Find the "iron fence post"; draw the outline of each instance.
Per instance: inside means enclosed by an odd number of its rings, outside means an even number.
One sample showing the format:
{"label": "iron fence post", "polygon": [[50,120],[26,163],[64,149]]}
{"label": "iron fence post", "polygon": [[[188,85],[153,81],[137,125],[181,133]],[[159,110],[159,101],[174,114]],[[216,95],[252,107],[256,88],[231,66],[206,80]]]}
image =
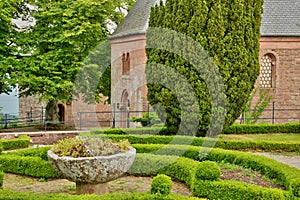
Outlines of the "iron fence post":
{"label": "iron fence post", "polygon": [[43,124],[43,108],[42,106],[41,113],[41,124]]}
{"label": "iron fence post", "polygon": [[5,129],[9,128],[8,127],[8,114],[5,114]]}
{"label": "iron fence post", "polygon": [[128,107],[127,110],[127,128],[129,128],[129,124],[130,122],[129,117],[130,119],[130,112]]}
{"label": "iron fence post", "polygon": [[116,126],[116,103],[114,103],[113,112],[113,128],[117,127]]}
{"label": "iron fence post", "polygon": [[33,121],[33,117],[32,110],[33,110],[31,106],[30,111],[30,123],[31,125]]}
{"label": "iron fence post", "polygon": [[147,122],[147,126],[150,126],[150,106],[148,102],[147,107],[148,117]]}
{"label": "iron fence post", "polygon": [[276,123],[275,122],[275,103],[273,100],[272,105],[272,124]]}
{"label": "iron fence post", "polygon": [[80,124],[79,122],[80,126],[80,132],[82,129],[82,117],[81,112],[79,112],[79,116]]}

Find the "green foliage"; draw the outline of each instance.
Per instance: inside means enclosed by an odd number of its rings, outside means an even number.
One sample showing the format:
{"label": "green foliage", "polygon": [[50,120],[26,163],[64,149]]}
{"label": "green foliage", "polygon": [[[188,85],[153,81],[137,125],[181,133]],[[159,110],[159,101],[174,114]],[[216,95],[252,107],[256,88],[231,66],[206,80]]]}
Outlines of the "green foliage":
{"label": "green foliage", "polygon": [[208,180],[212,181],[217,180],[220,178],[221,172],[219,167],[216,162],[208,161],[202,161],[204,162],[200,162],[196,169],[195,178],[196,181],[201,180]]}
{"label": "green foliage", "polygon": [[126,151],[128,150],[129,143],[128,140],[124,140],[117,143],[114,143],[109,140],[105,138],[99,137],[85,137],[83,138],[68,138],[61,140],[56,144],[52,146],[52,151],[59,156],[68,156],[77,158],[79,157],[83,157],[102,156],[111,155]]}
{"label": "green foliage", "polygon": [[47,151],[51,149],[51,147],[36,147],[38,148],[21,149],[16,151],[6,152],[5,155],[19,156],[22,157],[38,157],[45,161],[48,161]]}
{"label": "green foliage", "polygon": [[[17,66],[17,74],[19,90],[21,96],[38,96],[40,100],[47,103],[52,102],[59,102],[66,103],[72,101],[75,87],[75,82],[80,68],[85,64],[98,64],[94,62],[85,60],[92,50],[109,36],[109,24],[114,23],[119,24],[125,15],[120,10],[128,10],[134,0],[117,0],[109,1],[87,0],[70,0],[54,1],[50,0],[38,1],[29,0],[28,3],[37,9],[30,9],[28,13],[21,13],[25,16],[32,16],[35,20],[35,25],[26,27],[21,33],[23,36],[16,41],[17,46],[24,53],[31,55],[23,58]],[[107,82],[102,84],[105,78],[100,80],[98,76],[97,83],[107,86]],[[102,89],[92,92],[102,92]],[[91,95],[87,93],[87,100]],[[109,93],[104,94],[109,96]]]}
{"label": "green foliage", "polygon": [[14,27],[15,26],[11,23],[12,17],[16,17],[19,5],[21,5],[20,0],[6,0],[0,2],[0,11],[1,9],[0,18],[0,94],[4,93],[8,94],[16,84],[16,80],[14,79],[14,75],[16,74],[14,70],[14,66],[17,62],[14,53],[16,51],[16,47],[13,43],[12,39],[16,37],[17,32]]}
{"label": "green foliage", "polygon": [[270,133],[300,133],[300,123],[287,123],[285,124],[239,124],[241,125],[235,124],[233,125],[224,130],[224,134],[242,134],[261,133],[265,134]]}
{"label": "green foliage", "polygon": [[1,142],[0,143],[0,155],[1,155],[3,150],[3,146]]}
{"label": "green foliage", "polygon": [[0,165],[0,190],[2,188],[3,184],[4,173],[2,167],[2,165]]}
{"label": "green foliage", "polygon": [[3,150],[10,150],[22,148],[27,148],[30,144],[30,138],[31,137],[27,136],[24,135],[20,136],[16,139],[4,139],[0,140],[0,142],[3,148]]}
{"label": "green foliage", "polygon": [[[236,120],[244,110],[247,101],[259,73],[259,48],[260,26],[263,0],[252,0],[246,1],[236,0],[232,1],[180,0],[167,0],[165,4],[152,8],[149,23],[149,27],[156,27],[170,29],[183,34],[189,37],[205,50],[212,59],[222,77],[226,94],[226,119],[224,127],[225,129]],[[166,118],[165,124],[173,133],[179,129],[179,125],[183,125],[186,131],[180,134],[192,134],[190,123],[196,123],[191,120],[195,115],[199,114],[199,126],[197,135],[205,135],[207,130],[211,128],[210,122],[212,117],[218,122],[221,120],[217,113],[220,113],[224,107],[220,106],[213,107],[212,102],[213,93],[220,91],[217,85],[214,91],[208,91],[209,85],[215,85],[216,80],[212,78],[210,62],[207,56],[193,54],[197,50],[196,46],[192,44],[188,44],[185,39],[172,35],[158,33],[152,35],[147,33],[147,46],[153,41],[160,41],[162,47],[167,46],[169,41],[172,45],[172,49],[177,49],[182,55],[189,55],[184,58],[176,54],[159,48],[155,49],[151,48],[146,49],[147,58],[146,75],[148,83],[151,80],[160,80],[160,83],[169,83],[178,79],[171,73],[172,69],[185,78],[188,84],[176,83],[172,85],[173,89],[168,88],[166,85],[152,84],[148,84],[148,99],[152,105],[159,104],[167,114],[163,116],[161,110],[156,110],[161,119]],[[199,112],[195,114],[194,103],[188,91],[190,91],[196,95],[198,102]],[[197,58],[200,61],[196,63],[200,66],[203,73],[200,74],[190,62]],[[184,106],[192,111],[183,117],[182,115]],[[181,124],[182,119],[188,122],[187,124]],[[192,86],[193,92],[188,88]],[[212,115],[213,110],[217,115]]]}
{"label": "green foliage", "polygon": [[[286,188],[297,187],[298,182],[293,182],[300,177],[300,171],[297,169],[263,156],[255,155],[250,153],[227,150],[218,149],[214,148],[209,153],[204,159],[217,162],[222,162],[222,161],[241,166],[245,168],[260,172],[270,179],[276,179],[278,183]],[[156,144],[148,145],[143,144],[143,145],[136,144],[132,145],[138,153],[149,153],[161,155],[174,155],[174,153],[185,147],[182,145],[172,145],[166,146],[162,149],[163,145],[154,145]],[[188,147],[188,149],[181,156],[197,160],[201,159],[199,158],[200,147]]]}
{"label": "green foliage", "polygon": [[287,192],[277,189],[265,188],[257,186],[252,186],[248,184],[240,182],[232,181],[196,181],[192,192],[199,197],[205,197],[209,199],[219,199],[230,200],[234,199],[237,200],[246,200],[259,199],[268,200],[272,199],[277,200],[294,199],[294,197]]}
{"label": "green foliage", "polygon": [[[279,133],[300,133],[300,123],[287,123],[285,124],[234,124],[227,128],[223,131],[223,134],[255,134],[260,133],[258,134]],[[117,128],[113,128],[101,130],[91,130],[91,134],[137,134],[142,135],[146,134],[153,135],[176,135],[177,133],[171,130],[166,127],[145,127],[141,128],[129,128],[123,129]]]}
{"label": "green foliage", "polygon": [[[144,192],[136,193],[137,192],[131,193],[110,193],[102,195],[97,195],[93,194],[89,195],[81,195],[59,194],[37,194],[29,192],[20,192],[5,190],[1,190],[0,193],[0,199],[6,199],[4,200],[15,199],[30,200],[34,199],[45,200],[62,199],[69,200],[121,200],[130,200],[134,199],[139,200],[159,200],[156,196],[149,193]],[[167,196],[159,198],[161,200],[196,200],[200,198],[183,196],[181,195],[171,194]]]}
{"label": "green foliage", "polygon": [[[151,176],[159,174],[164,174],[184,182],[191,187],[193,194],[199,197],[203,197],[211,199],[291,199],[295,199],[299,190],[299,181],[300,171],[294,168],[265,157],[241,152],[217,149],[212,150],[205,159],[213,161],[223,161],[264,173],[267,176],[277,179],[280,183],[286,187],[288,191],[273,189],[232,181],[211,181],[195,180],[195,174],[197,169],[202,162],[195,161],[199,158],[199,152],[200,148],[196,147],[191,147],[182,155],[189,158],[170,156],[183,147],[182,145],[172,145],[167,147],[162,151],[156,151],[164,145],[151,145],[134,145],[138,152],[149,152],[156,153],[161,155],[142,154],[138,153],[129,173],[135,175],[140,175]],[[50,164],[37,157],[24,157],[13,155],[13,153],[19,154],[13,151],[10,155],[0,155],[0,161],[3,165],[4,171],[20,174],[24,174],[42,178],[58,177],[56,173],[50,175],[54,170]],[[93,199],[95,197],[102,199],[157,199],[157,196],[148,193],[128,194],[107,194],[100,197],[96,195],[79,196],[75,195],[71,195],[72,199],[81,198]],[[8,191],[0,191],[0,198],[14,197],[13,199],[22,197],[24,199],[36,199],[35,194],[23,193],[16,193],[12,194]],[[57,199],[64,198],[68,199],[70,195],[59,195],[55,194],[39,195],[39,199],[48,199],[53,198]],[[171,194],[165,197],[161,197],[161,199],[183,199],[185,198]],[[209,167],[202,169],[210,171]],[[26,150],[21,150],[25,154]]]}
{"label": "green foliage", "polygon": [[43,177],[44,178],[56,178],[60,176],[57,173],[48,161],[44,161],[39,157],[23,157],[15,155],[5,155],[5,154],[0,156],[0,163],[1,163],[3,167],[3,171],[16,174],[21,174],[39,178]]}
{"label": "green foliage", "polygon": [[150,192],[152,194],[154,194],[158,196],[158,197],[165,196],[169,195],[171,193],[172,187],[172,181],[170,177],[166,175],[162,174],[160,174],[153,178],[151,185]]}
{"label": "green foliage", "polygon": [[[270,93],[271,91],[271,89],[263,90],[265,89],[259,88],[255,88],[251,94],[245,108],[245,123],[248,124],[252,124],[256,123],[260,116],[272,99],[272,97]],[[257,101],[254,105],[253,110],[252,108],[253,98],[257,93],[258,92],[259,97]]]}
{"label": "green foliage", "polygon": [[293,195],[297,197],[300,197],[300,178],[296,178],[292,180],[290,186],[290,190],[291,190]]}
{"label": "green foliage", "polygon": [[158,116],[157,113],[153,112],[149,113],[151,114],[145,113],[144,112],[143,117],[139,118],[141,117],[133,117],[132,116],[131,121],[136,122],[141,122],[141,123],[143,127],[148,126],[152,126],[156,124],[160,124],[161,122],[161,121]]}
{"label": "green foliage", "polygon": [[169,143],[176,144],[189,144],[195,146],[203,146],[205,141],[210,141],[215,142],[214,147],[218,148],[236,150],[243,150],[264,151],[271,152],[275,151],[282,152],[282,151],[289,152],[295,152],[299,151],[300,147],[300,142],[294,141],[296,142],[272,141],[264,140],[260,141],[254,140],[242,140],[234,139],[236,140],[220,139],[214,139],[198,137],[182,136],[169,136],[149,135],[145,134],[141,135],[134,134],[126,135],[122,134],[122,135],[116,134],[118,135],[111,134],[103,135],[99,134],[97,130],[91,134],[85,134],[81,133],[82,136],[87,135],[97,137],[105,137],[110,139],[114,141],[118,141],[127,139],[131,144],[171,144]]}

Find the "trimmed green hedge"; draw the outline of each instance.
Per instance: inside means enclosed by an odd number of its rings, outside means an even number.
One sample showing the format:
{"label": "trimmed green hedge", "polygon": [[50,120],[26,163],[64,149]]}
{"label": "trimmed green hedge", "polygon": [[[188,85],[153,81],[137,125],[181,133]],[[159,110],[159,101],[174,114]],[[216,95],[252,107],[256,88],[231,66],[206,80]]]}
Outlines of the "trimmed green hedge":
{"label": "trimmed green hedge", "polygon": [[0,166],[0,190],[2,188],[4,175],[3,169],[1,165]]}
{"label": "trimmed green hedge", "polygon": [[[11,200],[15,199],[22,200],[34,199],[45,200],[62,199],[67,200],[117,200],[133,200],[131,199],[140,200],[158,200],[157,196],[153,195],[148,192],[132,193],[111,193],[103,195],[94,195],[96,194],[88,195],[79,195],[57,194],[38,194],[26,192],[19,192],[4,190],[0,190],[0,199],[3,200]],[[159,200],[199,200],[199,198],[182,196],[182,195],[171,194],[167,196],[159,198]]]}
{"label": "trimmed green hedge", "polygon": [[216,162],[210,161],[201,161],[196,168],[195,176],[195,180],[208,180],[212,181],[220,179],[221,173],[221,171],[219,167]]}
{"label": "trimmed green hedge", "polygon": [[[185,136],[164,136],[142,135],[108,135],[88,133],[83,133],[80,135],[91,135],[95,136],[104,137],[104,136],[116,141],[126,139],[132,144],[171,144],[169,143],[176,144],[184,144],[188,145],[189,144],[195,146],[203,146],[203,142],[205,141],[209,144],[214,141],[214,139],[197,137]],[[218,139],[213,147],[232,150],[248,150],[271,151],[276,151],[295,152],[300,150],[300,142],[279,142],[269,141],[271,142],[265,141],[253,141],[247,140],[249,141],[230,140]]]}
{"label": "trimmed green hedge", "polygon": [[235,200],[251,200],[255,199],[264,200],[280,200],[293,199],[294,197],[289,193],[285,191],[278,189],[269,188],[265,188],[258,186],[254,186],[245,183],[232,181],[197,181],[193,187],[193,193],[199,197],[206,197],[209,199]]}
{"label": "trimmed green hedge", "polygon": [[[300,123],[288,123],[284,124],[236,124],[232,125],[226,129],[223,133],[224,134],[255,134],[260,133],[264,134],[273,133],[300,133]],[[175,135],[178,133],[173,131],[173,132],[169,130],[165,127],[145,127],[141,128],[128,128],[124,129],[118,128],[113,128],[101,130],[97,130],[97,129],[91,131],[92,134],[137,134],[142,135],[146,134],[153,135]]]}
{"label": "trimmed green hedge", "polygon": [[0,162],[3,167],[3,171],[12,173],[16,174],[20,174],[41,178],[56,178],[60,176],[58,174],[51,165],[49,161],[44,160],[39,157],[25,157],[14,155],[16,156],[10,155],[1,155],[0,158]]}
{"label": "trimmed green hedge", "polygon": [[25,149],[21,149],[17,151],[7,152],[2,155],[6,155],[19,156],[24,157],[39,157],[43,160],[48,162],[47,151],[51,149],[51,146],[41,147]]}
{"label": "trimmed green hedge", "polygon": [[23,135],[21,136],[20,136],[16,139],[8,139],[0,140],[1,145],[2,143],[3,149],[4,150],[11,150],[23,148],[27,148],[30,144],[30,137],[28,136]]}
{"label": "trimmed green hedge", "polygon": [[[194,195],[198,197],[202,197],[210,199],[238,199],[242,200],[247,199],[251,200],[254,199],[263,199],[267,200],[272,199],[293,199],[292,193],[288,191],[284,191],[279,189],[269,188],[258,186],[240,182],[232,181],[217,180],[213,181],[203,180],[195,178],[196,170],[204,163],[193,161],[195,160],[180,157],[174,162],[169,165],[166,165],[177,157],[171,156],[161,155],[137,154],[137,157],[133,165],[130,170],[130,174],[137,175],[135,174],[141,175],[140,171],[143,171],[142,175],[154,175],[162,173],[177,179],[186,183],[191,189]],[[152,168],[153,165],[155,170],[151,170]]]}
{"label": "trimmed green hedge", "polygon": [[[229,150],[218,149],[204,150],[203,148],[191,146],[186,148],[188,149],[180,155],[196,160],[199,160],[199,153],[203,152],[209,152],[207,156],[201,160],[209,160],[218,162],[223,161],[233,164],[241,166],[260,172],[264,174],[271,179],[275,179],[283,186],[288,189],[292,189],[293,193],[297,194],[300,188],[299,180],[300,174],[300,170],[297,169],[276,161],[272,159],[262,156],[249,153]],[[160,145],[156,144],[148,145],[134,144],[134,149],[135,147],[138,153],[150,153],[158,155],[173,155],[179,152],[184,147],[181,145]]]}
{"label": "trimmed green hedge", "polygon": [[[212,149],[208,154],[203,160],[208,160],[218,162],[223,161],[255,170],[261,172],[271,179],[276,179],[282,185],[286,187],[288,191],[284,191],[276,189],[268,189],[263,187],[232,181],[219,181],[221,180],[209,181],[199,180],[195,178],[196,171],[203,163],[197,161],[199,158],[200,147],[190,146],[186,146],[186,151],[184,145],[173,145],[153,144],[149,145],[143,144],[133,144],[138,153],[129,173],[135,175],[153,176],[159,174],[165,174],[184,182],[189,185],[195,195],[212,199],[282,199],[286,198],[293,199],[292,194],[299,197],[300,185],[300,171],[271,159],[261,156],[248,153],[219,149]],[[14,152],[6,153],[0,156],[0,162],[3,166],[4,171],[38,177],[48,178],[53,177],[58,177],[57,173],[55,172],[50,163],[42,159],[44,153],[48,147],[43,147],[39,149],[31,149]],[[27,193],[21,198],[28,199],[35,199],[36,196],[30,196],[31,194],[26,198]],[[7,193],[0,191],[0,200],[2,196],[7,195]],[[146,194],[147,198],[142,197],[137,199],[154,199]],[[129,196],[125,199],[135,198],[137,196]],[[176,153],[185,157],[175,157]],[[50,198],[62,197],[53,195]],[[12,197],[19,198],[17,194]],[[208,167],[201,168],[210,170]],[[41,157],[31,157],[33,155]],[[46,200],[49,196],[45,196]],[[33,153],[34,150],[38,152]]]}
{"label": "trimmed green hedge", "polygon": [[150,189],[150,193],[158,196],[159,197],[166,196],[170,194],[172,189],[173,184],[171,179],[172,178],[168,176],[163,174],[160,174],[153,178]]}
{"label": "trimmed green hedge", "polygon": [[272,133],[300,133],[300,123],[287,123],[285,124],[235,124],[231,126],[224,131],[224,134],[244,134],[261,133],[265,134]]}

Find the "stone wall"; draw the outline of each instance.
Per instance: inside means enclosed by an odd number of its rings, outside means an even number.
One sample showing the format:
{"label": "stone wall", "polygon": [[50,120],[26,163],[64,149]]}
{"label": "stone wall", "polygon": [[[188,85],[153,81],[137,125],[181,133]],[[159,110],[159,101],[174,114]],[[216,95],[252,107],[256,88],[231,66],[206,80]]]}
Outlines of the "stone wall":
{"label": "stone wall", "polygon": [[[112,61],[111,76],[111,86],[112,94],[111,98],[112,104],[116,111],[115,115],[116,121],[116,127],[127,127],[128,110],[133,111],[146,111],[148,106],[147,101],[147,91],[145,73],[146,54],[145,52],[146,40],[146,36],[143,34],[136,35],[131,35],[126,37],[114,39],[110,41],[111,45],[111,57]],[[125,74],[123,65],[125,64],[127,68],[128,63],[124,63],[124,55],[126,55],[126,62],[129,61],[129,71]],[[133,113],[129,116],[131,117],[134,115],[137,117],[141,117],[144,112],[139,112],[134,114]],[[129,127],[135,126],[135,123],[130,123]]]}
{"label": "stone wall", "polygon": [[[260,41],[261,50],[260,53],[260,58],[266,54],[273,55],[275,63],[272,69],[273,73],[273,83],[270,94],[272,95],[272,99],[265,111],[260,118],[272,118],[273,114],[275,118],[274,123],[299,122],[300,120],[300,52],[300,37],[262,37]],[[261,119],[260,121],[266,121],[272,123],[272,119]],[[258,87],[260,82],[260,76],[255,86]],[[259,97],[255,94],[254,105]],[[274,115],[273,113],[273,101],[274,103]]]}

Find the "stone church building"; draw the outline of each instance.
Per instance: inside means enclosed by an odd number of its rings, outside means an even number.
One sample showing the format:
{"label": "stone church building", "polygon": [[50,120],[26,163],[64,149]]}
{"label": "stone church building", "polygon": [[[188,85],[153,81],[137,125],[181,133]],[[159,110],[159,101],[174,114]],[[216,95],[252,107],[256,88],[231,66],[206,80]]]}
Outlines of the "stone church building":
{"label": "stone church building", "polygon": [[[66,105],[59,104],[61,121],[67,122],[81,128],[85,126],[100,127],[131,127],[136,125],[128,120],[131,116],[141,116],[143,112],[149,112],[149,106],[147,102],[147,91],[144,72],[145,68],[146,58],[145,48],[146,44],[146,38],[145,34],[148,27],[148,21],[151,7],[156,4],[159,0],[137,0],[137,2],[133,7],[126,17],[109,39],[111,46],[111,105],[87,105],[79,101],[70,103]],[[263,7],[264,11],[262,19],[260,45],[260,63],[261,67],[260,74],[256,84],[256,88],[262,88],[262,90],[270,90],[269,94],[273,97],[261,117],[261,121],[272,123],[300,122],[300,15],[300,4],[299,0],[265,0]],[[21,116],[27,117],[29,112],[35,109],[39,112],[41,106],[34,107],[31,105],[37,105],[35,98],[29,97],[20,99],[20,108]],[[256,95],[253,100],[256,101],[260,97]]]}

